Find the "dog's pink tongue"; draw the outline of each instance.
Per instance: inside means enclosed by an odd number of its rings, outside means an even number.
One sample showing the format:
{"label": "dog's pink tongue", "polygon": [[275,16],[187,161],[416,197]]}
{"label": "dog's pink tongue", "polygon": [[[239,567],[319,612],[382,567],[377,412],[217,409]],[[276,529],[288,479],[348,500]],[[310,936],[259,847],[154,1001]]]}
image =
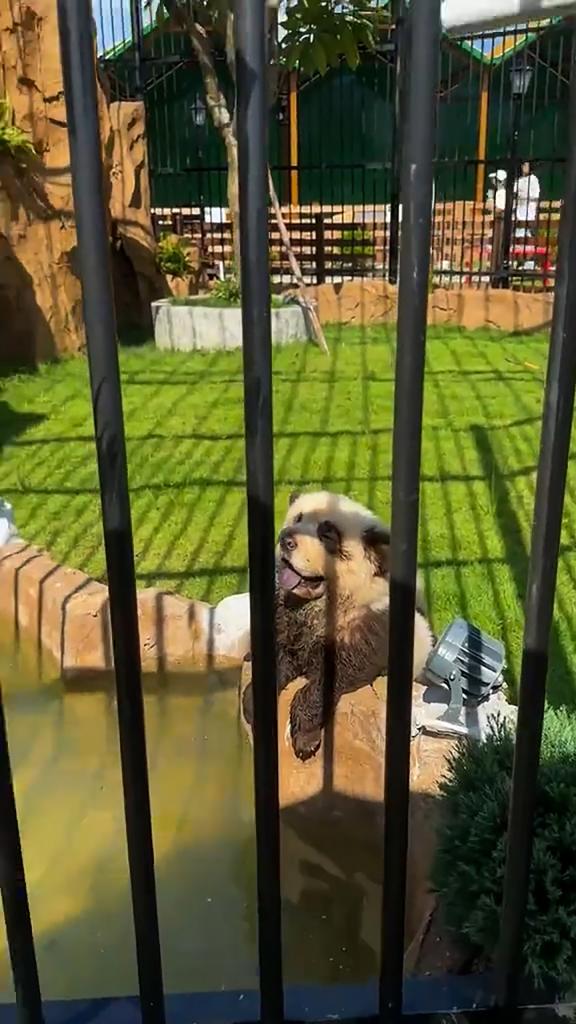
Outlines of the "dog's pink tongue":
{"label": "dog's pink tongue", "polygon": [[283,565],[280,570],[278,578],[279,584],[283,589],[292,590],[301,582],[301,578],[298,573],[293,570],[290,566]]}

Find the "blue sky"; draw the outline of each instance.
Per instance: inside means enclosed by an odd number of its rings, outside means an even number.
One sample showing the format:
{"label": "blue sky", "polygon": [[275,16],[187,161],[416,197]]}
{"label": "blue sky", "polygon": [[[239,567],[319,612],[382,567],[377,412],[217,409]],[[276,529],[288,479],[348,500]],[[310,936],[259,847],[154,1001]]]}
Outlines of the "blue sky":
{"label": "blue sky", "polygon": [[[93,6],[93,14],[96,25],[97,37],[97,45],[99,54],[126,40],[131,38],[130,0],[92,0]],[[144,25],[149,24],[151,18],[157,7],[157,0],[152,0],[152,11],[147,10],[141,0]]]}
{"label": "blue sky", "polygon": [[[92,0],[94,19],[96,23],[98,55],[132,37],[131,36],[130,0]],[[151,18],[155,16],[158,5],[158,0],[152,0],[149,7],[145,0],[139,0],[143,11],[143,21],[145,28],[150,22]],[[283,0],[279,0],[281,11],[284,6]]]}
{"label": "blue sky", "polygon": [[96,25],[97,37],[97,45],[99,54],[115,45],[130,36],[130,7],[129,0],[93,0],[93,14]]}

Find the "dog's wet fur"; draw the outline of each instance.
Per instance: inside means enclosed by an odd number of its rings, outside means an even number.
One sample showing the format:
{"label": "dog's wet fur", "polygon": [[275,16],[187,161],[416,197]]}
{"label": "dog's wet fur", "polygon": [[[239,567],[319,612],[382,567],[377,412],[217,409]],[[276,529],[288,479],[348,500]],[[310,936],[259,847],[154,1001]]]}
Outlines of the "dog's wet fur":
{"label": "dog's wet fur", "polygon": [[[386,674],[388,666],[389,616],[389,569],[390,531],[373,512],[344,496],[325,492],[291,495],[286,521],[278,537],[276,602],[277,672],[279,691],[297,678],[304,677],[307,683],[294,695],[290,709],[290,733],[295,755],[302,760],[312,757],[320,747],[323,729],[341,696],[373,683],[378,676]],[[433,644],[432,632],[425,616],[424,600],[420,588],[417,595],[414,636],[414,679],[420,675]],[[252,723],[252,688],[250,683],[243,694],[243,712],[248,723]]]}

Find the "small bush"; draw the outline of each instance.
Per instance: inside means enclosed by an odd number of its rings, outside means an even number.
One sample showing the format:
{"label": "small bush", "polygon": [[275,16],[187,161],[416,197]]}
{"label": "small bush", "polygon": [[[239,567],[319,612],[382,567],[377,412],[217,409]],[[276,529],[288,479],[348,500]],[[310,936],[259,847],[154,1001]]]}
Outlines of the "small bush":
{"label": "small bush", "polygon": [[211,296],[215,301],[224,305],[239,305],[241,301],[241,291],[239,282],[235,274],[233,274],[221,280],[216,281],[211,292]]}
{"label": "small bush", "polygon": [[337,246],[342,256],[346,262],[366,263],[373,259],[375,252],[374,239],[372,234],[368,229],[360,228],[352,228],[343,230],[339,239]]}
{"label": "small bush", "polygon": [[[441,787],[442,813],[433,877],[446,923],[488,958],[493,955],[498,938],[506,846],[507,821],[514,743],[509,727],[498,722],[485,742],[462,744],[449,763],[448,774]],[[524,942],[524,963],[527,976],[539,987],[552,982],[564,992],[575,983],[576,964],[576,717],[566,710],[546,710],[536,805],[533,853]]]}
{"label": "small bush", "polygon": [[35,152],[32,142],[22,129],[14,124],[13,113],[10,103],[6,98],[0,98],[0,154],[7,154],[20,163],[25,162],[27,158],[35,156]]}
{"label": "small bush", "polygon": [[178,278],[184,278],[192,272],[192,268],[189,257],[182,239],[171,235],[163,235],[158,243],[156,253],[156,262],[159,269],[162,273]]}

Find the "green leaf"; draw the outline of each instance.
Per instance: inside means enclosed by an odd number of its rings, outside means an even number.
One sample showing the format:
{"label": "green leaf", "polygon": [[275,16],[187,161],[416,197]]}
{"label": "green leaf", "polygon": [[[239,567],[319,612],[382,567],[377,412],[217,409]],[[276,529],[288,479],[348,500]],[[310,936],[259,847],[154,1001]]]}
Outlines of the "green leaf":
{"label": "green leaf", "polygon": [[299,64],[300,67],[303,72],[308,75],[312,75],[317,70],[311,47],[305,47],[301,53]]}
{"label": "green leaf", "polygon": [[326,33],[321,33],[319,37],[326,53],[329,64],[333,67],[337,67],[340,62],[340,49],[337,41],[333,36]]}
{"label": "green leaf", "polygon": [[159,3],[155,16],[154,21],[156,26],[160,28],[163,27],[168,20],[169,16],[162,3]]}
{"label": "green leaf", "polygon": [[341,31],[341,43],[344,56],[350,68],[355,70],[359,62],[359,57],[358,46],[353,31],[348,23],[344,21]]}
{"label": "green leaf", "polygon": [[290,11],[282,20],[281,24],[285,32],[289,32],[301,27],[301,18],[294,12]]}
{"label": "green leaf", "polygon": [[361,43],[369,49],[373,48],[375,44],[375,35],[373,26],[366,20],[362,19],[354,23],[354,34],[357,42]]}
{"label": "green leaf", "polygon": [[311,52],[311,56],[314,66],[314,70],[317,70],[321,75],[325,74],[328,68],[328,62],[326,52],[319,39],[314,39],[311,44],[310,50]]}
{"label": "green leaf", "polygon": [[290,43],[289,43],[285,53],[284,59],[287,66],[292,70],[298,66],[300,62],[300,58],[303,42],[301,41],[295,41]]}

